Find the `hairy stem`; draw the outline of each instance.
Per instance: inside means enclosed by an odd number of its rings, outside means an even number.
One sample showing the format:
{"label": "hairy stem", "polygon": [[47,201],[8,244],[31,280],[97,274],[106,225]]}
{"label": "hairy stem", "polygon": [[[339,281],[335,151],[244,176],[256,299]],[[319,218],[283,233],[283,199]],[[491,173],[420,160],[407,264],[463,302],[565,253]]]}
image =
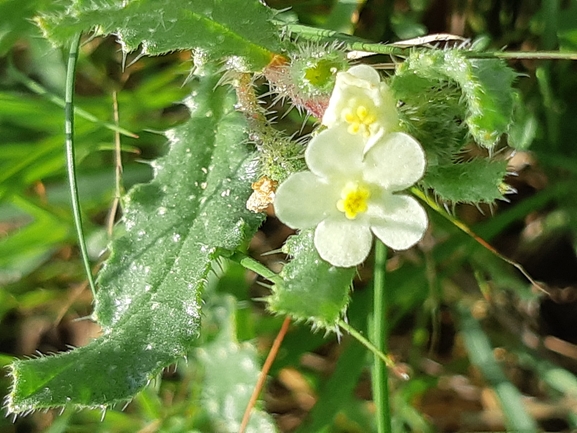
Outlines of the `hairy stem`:
{"label": "hairy stem", "polygon": [[[422,38],[425,42],[421,43],[417,41],[412,45],[403,44],[403,41],[392,44],[373,43],[365,40],[330,30],[312,28],[307,26],[296,24],[289,24],[285,26],[289,33],[293,34],[300,39],[308,40],[318,42],[328,42],[337,41],[342,43],[346,51],[360,51],[369,53],[390,55],[402,57],[407,55],[412,51],[420,49],[425,50],[438,49],[434,46],[436,42],[435,35]],[[577,53],[573,52],[545,51],[512,51],[508,52],[500,51],[488,51],[482,52],[463,49],[463,53],[468,57],[475,58],[523,59],[566,60],[577,60]],[[446,39],[441,39],[437,42],[442,42]],[[457,41],[460,38],[455,35]],[[451,36],[449,35],[439,35],[442,36]]]}

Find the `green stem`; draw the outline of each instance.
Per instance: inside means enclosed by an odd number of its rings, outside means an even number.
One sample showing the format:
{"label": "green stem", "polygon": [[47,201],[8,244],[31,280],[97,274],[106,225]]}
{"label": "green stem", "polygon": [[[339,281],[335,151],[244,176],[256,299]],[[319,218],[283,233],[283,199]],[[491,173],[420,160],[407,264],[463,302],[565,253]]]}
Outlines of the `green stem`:
{"label": "green stem", "polygon": [[[387,353],[388,329],[387,330],[388,303],[385,278],[386,271],[385,267],[386,263],[387,247],[377,239],[375,251],[374,282],[373,332],[373,343],[378,351],[383,353]],[[379,358],[375,357],[373,365],[373,398],[376,406],[377,420],[377,431],[380,433],[390,433],[392,430],[389,400],[388,377],[388,372],[385,366]]]}
{"label": "green stem", "polygon": [[522,265],[498,252],[497,250],[471,230],[467,225],[460,221],[445,210],[432,198],[416,187],[410,189],[413,194],[425,203],[433,210],[444,218],[451,222],[455,226],[469,236],[486,249],[501,260],[516,268],[523,276],[539,290],[549,296],[549,292],[526,271]]}
{"label": "green stem", "polygon": [[402,47],[386,44],[373,43],[353,36],[347,35],[331,30],[314,28],[298,24],[287,24],[285,28],[300,39],[316,42],[325,42],[336,41],[341,42],[347,51],[360,51],[402,56],[409,54],[410,48]]}
{"label": "green stem", "polygon": [[245,268],[252,271],[266,279],[278,285],[283,285],[283,280],[280,276],[269,269],[265,266],[249,256],[243,253],[237,251],[227,258],[239,264]]}
{"label": "green stem", "polygon": [[494,58],[507,59],[530,60],[577,60],[577,52],[543,51],[531,51],[489,52],[463,51],[467,57],[476,58]]}
{"label": "green stem", "polygon": [[[318,42],[324,42],[337,41],[342,43],[346,51],[360,51],[370,53],[390,55],[402,57],[408,55],[411,51],[420,50],[431,50],[436,48],[423,45],[406,46],[390,44],[374,43],[330,30],[318,29],[296,24],[289,24],[284,27],[300,39],[308,40]],[[577,60],[577,52],[544,51],[512,51],[508,52],[498,51],[489,51],[483,52],[463,50],[464,55],[471,58],[494,58],[507,59],[560,60]]]}
{"label": "green stem", "polygon": [[79,245],[86,274],[93,296],[95,296],[96,292],[84,236],[83,230],[76,175],[75,164],[74,139],[74,111],[73,107],[75,86],[75,76],[77,61],[78,51],[80,43],[81,33],[78,33],[71,44],[68,60],[66,79],[65,98],[65,144],[69,185],[73,214]]}
{"label": "green stem", "polygon": [[[241,252],[237,251],[227,258],[238,263],[246,269],[253,271],[258,275],[278,285],[283,284],[283,280],[280,276],[269,269],[265,266],[249,256]],[[367,339],[354,328],[343,320],[341,318],[338,322],[339,327],[346,331],[375,355],[376,359],[380,360],[381,365],[397,371],[397,366],[393,360],[381,350],[378,349],[372,342]],[[398,371],[399,378],[408,379],[407,375],[400,371]],[[384,253],[386,258],[386,249]],[[383,271],[383,278],[384,276],[384,269]]]}
{"label": "green stem", "polygon": [[[349,324],[340,319],[338,322],[339,327],[346,331],[354,338],[363,345],[385,364],[385,366],[392,369],[396,369],[397,367],[395,363],[389,356],[382,352],[378,350],[376,346],[367,339],[359,332]],[[408,376],[399,375],[403,378],[408,379]]]}

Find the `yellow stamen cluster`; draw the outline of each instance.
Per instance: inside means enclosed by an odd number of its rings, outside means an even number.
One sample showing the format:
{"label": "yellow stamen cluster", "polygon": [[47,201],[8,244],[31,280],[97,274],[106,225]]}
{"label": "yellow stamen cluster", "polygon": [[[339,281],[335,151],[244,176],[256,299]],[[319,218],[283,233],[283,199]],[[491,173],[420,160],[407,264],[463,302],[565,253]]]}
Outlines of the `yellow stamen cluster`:
{"label": "yellow stamen cluster", "polygon": [[348,133],[355,134],[362,131],[363,135],[366,137],[370,136],[370,126],[378,120],[375,115],[371,113],[371,112],[367,106],[359,104],[355,104],[353,107],[343,110],[343,119],[349,124]]}
{"label": "yellow stamen cluster", "polygon": [[345,214],[347,219],[352,220],[356,218],[358,214],[366,212],[368,208],[368,200],[370,196],[370,191],[365,187],[356,183],[350,182],[345,185],[345,186],[341,192],[341,198],[337,203],[337,209]]}

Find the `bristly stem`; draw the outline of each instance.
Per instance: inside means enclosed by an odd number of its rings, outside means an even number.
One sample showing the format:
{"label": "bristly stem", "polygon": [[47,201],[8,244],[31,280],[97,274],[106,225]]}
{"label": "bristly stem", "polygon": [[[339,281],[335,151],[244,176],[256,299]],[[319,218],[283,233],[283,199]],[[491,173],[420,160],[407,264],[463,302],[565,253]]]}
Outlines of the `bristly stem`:
{"label": "bristly stem", "polygon": [[391,369],[395,371],[401,379],[408,380],[409,376],[401,371],[395,363],[395,361],[389,356],[378,350],[373,343],[366,338],[358,331],[350,325],[343,320],[341,318],[338,322],[339,327],[347,332],[355,339],[364,346],[383,362],[386,367]]}
{"label": "bristly stem", "polygon": [[[412,46],[406,46],[401,43],[393,44],[374,43],[352,36],[325,29],[319,29],[297,24],[286,24],[285,27],[287,31],[301,39],[319,42],[337,41],[342,43],[344,48],[348,51],[358,51],[377,54],[391,55],[402,57],[406,56],[413,50],[418,49],[427,50],[436,49],[434,39],[429,45],[425,44],[416,44]],[[577,60],[577,53],[573,52],[547,51],[478,51],[463,49],[464,56],[475,58],[522,59],[541,60]]]}
{"label": "bristly stem", "polygon": [[[387,353],[388,328],[387,324],[388,310],[388,303],[386,287],[386,263],[387,247],[377,239],[375,250],[373,315],[372,319],[373,325],[373,343],[379,352]],[[391,433],[392,431],[389,397],[388,378],[388,370],[379,357],[374,357],[372,383],[373,393],[373,398],[376,408],[377,431],[380,433]]]}
{"label": "bristly stem", "polygon": [[78,52],[80,44],[81,34],[80,32],[75,37],[71,44],[68,60],[66,77],[65,98],[65,144],[69,185],[74,220],[83,263],[87,277],[93,296],[96,294],[95,285],[91,269],[83,231],[82,221],[76,175],[75,164],[74,139],[74,108],[73,108],[75,85],[75,78]]}

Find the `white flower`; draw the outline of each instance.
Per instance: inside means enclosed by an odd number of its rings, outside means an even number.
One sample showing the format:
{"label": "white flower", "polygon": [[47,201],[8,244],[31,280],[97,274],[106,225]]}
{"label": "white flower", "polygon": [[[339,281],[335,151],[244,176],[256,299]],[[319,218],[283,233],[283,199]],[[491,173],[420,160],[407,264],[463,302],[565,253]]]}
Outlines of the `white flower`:
{"label": "white flower", "polygon": [[293,229],[315,228],[314,245],[323,259],[335,266],[348,267],[357,265],[364,261],[370,252],[373,234],[391,248],[400,250],[409,248],[421,239],[428,225],[426,212],[414,197],[394,193],[405,189],[415,183],[423,174],[425,166],[425,155],[419,143],[409,135],[399,132],[383,135],[366,151],[366,138],[358,134],[352,135],[348,133],[346,124],[341,124],[323,131],[312,139],[305,153],[305,159],[310,170],[292,174],[277,190],[274,204],[278,218]]}
{"label": "white flower", "polygon": [[399,120],[396,108],[396,102],[387,84],[381,81],[379,73],[373,68],[367,65],[357,65],[344,72],[337,73],[335,86],[321,124],[331,127],[342,123],[346,124],[348,133],[354,135],[361,134],[366,140],[366,145],[369,149],[381,136],[399,129]]}

